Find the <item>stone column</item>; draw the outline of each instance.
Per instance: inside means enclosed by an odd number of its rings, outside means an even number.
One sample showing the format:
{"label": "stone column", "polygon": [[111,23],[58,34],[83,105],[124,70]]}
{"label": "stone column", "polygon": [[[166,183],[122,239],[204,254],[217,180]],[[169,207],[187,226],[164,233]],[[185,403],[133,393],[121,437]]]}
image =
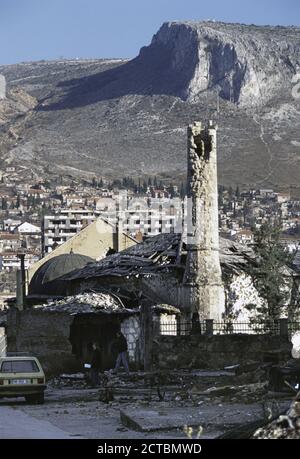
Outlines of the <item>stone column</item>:
{"label": "stone column", "polygon": [[220,320],[224,310],[225,298],[219,256],[218,207],[217,167],[216,144],[216,129],[210,121],[208,126],[202,126],[200,121],[188,126],[188,173],[187,177],[188,185],[187,195],[188,199],[187,246],[187,257],[184,281],[186,305],[192,312],[198,312],[200,320],[209,319]]}

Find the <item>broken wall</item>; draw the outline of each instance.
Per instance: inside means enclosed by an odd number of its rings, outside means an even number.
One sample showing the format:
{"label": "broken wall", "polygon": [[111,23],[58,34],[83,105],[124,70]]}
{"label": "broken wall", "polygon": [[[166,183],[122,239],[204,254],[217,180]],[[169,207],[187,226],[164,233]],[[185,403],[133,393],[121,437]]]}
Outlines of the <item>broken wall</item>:
{"label": "broken wall", "polygon": [[72,353],[72,347],[69,339],[71,322],[72,324],[74,317],[63,313],[47,313],[35,310],[27,310],[21,311],[11,308],[8,314],[7,325],[7,352],[28,352],[38,357],[47,375],[53,375],[65,372],[71,372],[81,370],[80,363]]}
{"label": "broken wall", "polygon": [[48,376],[71,372],[82,371],[84,362],[88,362],[92,354],[85,348],[94,341],[100,343],[103,350],[103,364],[106,369],[111,368],[115,365],[116,356],[113,351],[113,344],[116,338],[116,332],[121,328],[128,342],[128,351],[130,364],[139,364],[138,342],[140,334],[140,328],[139,317],[131,316],[125,318],[114,315],[110,318],[91,314],[76,316],[61,312],[57,313],[28,309],[21,312],[12,307],[8,313],[7,328],[7,352],[27,352],[38,357],[45,371]]}

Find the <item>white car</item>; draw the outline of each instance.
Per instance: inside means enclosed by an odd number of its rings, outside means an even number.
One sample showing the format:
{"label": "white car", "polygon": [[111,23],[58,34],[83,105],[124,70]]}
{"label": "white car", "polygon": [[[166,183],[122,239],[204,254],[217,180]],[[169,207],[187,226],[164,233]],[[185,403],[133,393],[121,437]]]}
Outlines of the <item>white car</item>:
{"label": "white car", "polygon": [[30,356],[14,356],[12,357],[0,357],[0,398],[5,397],[25,397],[26,401],[30,403],[38,403],[40,404],[44,403],[44,391],[46,388],[45,379],[45,375],[40,363],[36,357]]}

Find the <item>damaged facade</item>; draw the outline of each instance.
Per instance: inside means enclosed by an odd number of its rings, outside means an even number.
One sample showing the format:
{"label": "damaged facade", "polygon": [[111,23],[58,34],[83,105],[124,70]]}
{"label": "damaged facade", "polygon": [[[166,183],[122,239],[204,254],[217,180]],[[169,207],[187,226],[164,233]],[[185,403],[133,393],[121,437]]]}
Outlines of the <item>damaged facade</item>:
{"label": "damaged facade", "polygon": [[[142,298],[153,304],[167,303],[180,309],[183,313],[189,312],[188,308],[184,307],[183,300],[186,291],[185,276],[188,253],[187,243],[182,240],[182,234],[165,234],[149,238],[144,242],[119,253],[109,256],[98,262],[89,264],[83,268],[65,276],[64,279],[68,284],[69,293],[78,293],[89,288],[97,289],[106,288],[125,299],[130,298],[131,303],[138,305]],[[226,299],[226,306],[232,307],[238,302],[240,310],[248,304],[250,290],[251,292],[251,301],[255,300],[257,294],[247,274],[247,265],[255,260],[253,251],[247,247],[220,237],[220,250],[219,254],[224,288]],[[243,279],[239,283],[238,279]]]}
{"label": "damaged facade", "polygon": [[[28,351],[39,356],[44,368],[48,375],[53,375],[68,371],[72,372],[84,370],[84,363],[90,363],[92,352],[92,343],[96,342],[101,348],[103,370],[107,370],[114,367],[117,355],[115,347],[116,333],[120,330],[126,338],[128,345],[128,357],[132,368],[139,368],[143,366],[143,332],[142,315],[138,308],[127,308],[116,295],[98,292],[87,292],[48,303],[31,307],[22,311],[12,308],[7,316],[7,335],[8,349],[18,352]],[[159,322],[161,314],[167,315],[174,312],[163,307],[153,311],[155,320]]]}

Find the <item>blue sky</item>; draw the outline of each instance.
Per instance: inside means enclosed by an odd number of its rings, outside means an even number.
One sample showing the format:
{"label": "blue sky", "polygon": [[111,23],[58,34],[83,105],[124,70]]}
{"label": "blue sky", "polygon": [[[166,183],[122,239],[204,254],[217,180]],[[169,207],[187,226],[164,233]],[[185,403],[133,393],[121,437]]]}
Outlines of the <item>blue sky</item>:
{"label": "blue sky", "polygon": [[149,44],[152,36],[163,22],[171,20],[197,20],[214,19],[229,22],[279,25],[300,25],[300,0],[294,0],[180,0],[0,0],[0,65],[32,60],[81,57],[88,58],[133,57],[138,54],[140,47]]}

